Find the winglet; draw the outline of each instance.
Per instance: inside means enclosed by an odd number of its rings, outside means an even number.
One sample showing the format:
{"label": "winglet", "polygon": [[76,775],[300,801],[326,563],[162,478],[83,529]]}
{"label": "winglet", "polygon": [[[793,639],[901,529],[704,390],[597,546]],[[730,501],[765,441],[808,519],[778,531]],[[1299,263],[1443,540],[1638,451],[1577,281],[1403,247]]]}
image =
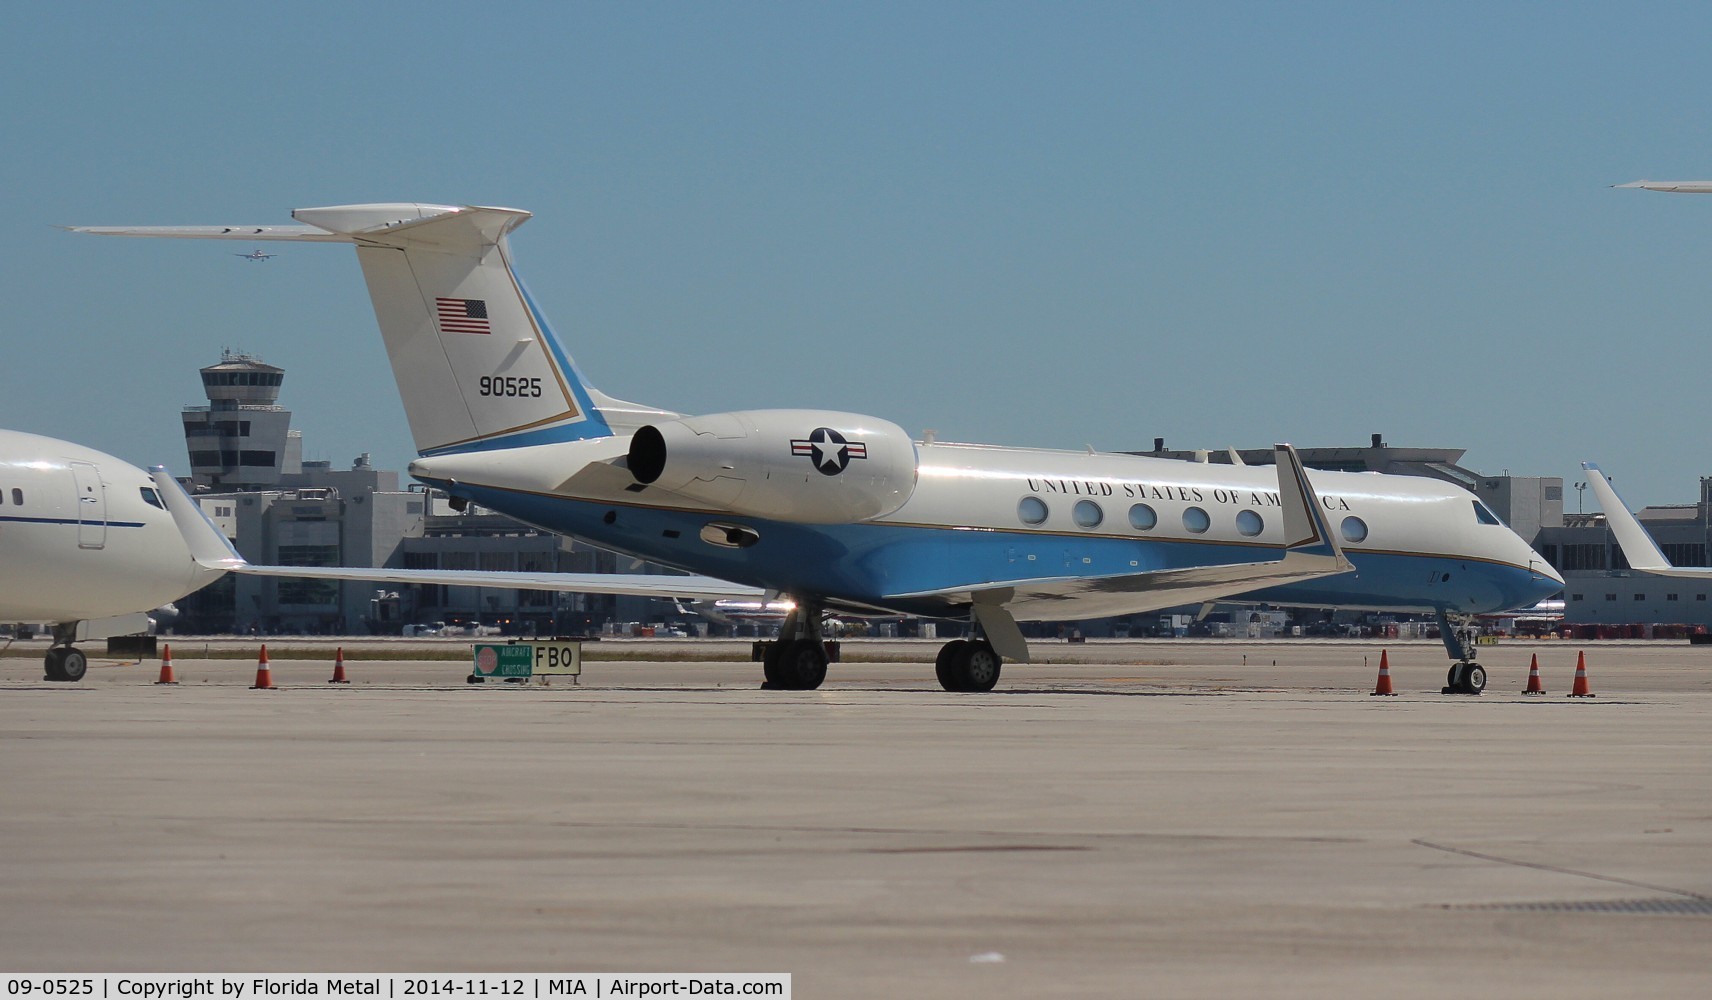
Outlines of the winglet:
{"label": "winglet", "polygon": [[1631,568],[1638,571],[1656,572],[1674,569],[1672,565],[1616,493],[1607,478],[1595,463],[1583,462],[1581,467],[1589,473],[1588,484],[1593,490],[1609,525]]}
{"label": "winglet", "polygon": [[196,563],[206,568],[227,571],[232,571],[248,566],[247,562],[231,545],[227,539],[163,466],[154,466],[149,470],[155,485]]}
{"label": "winglet", "polygon": [[1326,520],[1321,502],[1309,482],[1299,456],[1291,445],[1283,443],[1274,446],[1284,520],[1284,546],[1287,558],[1290,553],[1330,557],[1345,567],[1352,568],[1342,551],[1341,542]]}

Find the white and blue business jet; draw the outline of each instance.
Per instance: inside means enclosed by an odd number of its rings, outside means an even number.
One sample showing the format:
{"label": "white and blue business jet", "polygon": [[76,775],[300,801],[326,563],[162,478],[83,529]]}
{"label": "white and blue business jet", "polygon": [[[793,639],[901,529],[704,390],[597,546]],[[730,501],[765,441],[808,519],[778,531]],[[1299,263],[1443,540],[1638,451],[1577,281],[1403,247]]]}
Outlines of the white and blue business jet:
{"label": "white and blue business jet", "polygon": [[[77,231],[113,235],[354,244],[419,453],[410,474],[455,498],[652,561],[793,598],[798,608],[765,658],[766,679],[777,688],[815,689],[827,673],[819,625],[827,611],[886,612],[969,619],[976,638],[948,642],[938,654],[937,677],[948,691],[985,691],[995,686],[1003,659],[1028,660],[1018,621],[1084,619],[1219,601],[1436,614],[1448,620],[1529,605],[1560,590],[1563,581],[1527,545],[1467,491],[1425,478],[1305,471],[1288,446],[1278,447],[1276,468],[1215,465],[1135,456],[917,441],[891,421],[858,414],[812,410],[756,410],[689,416],[606,397],[586,381],[513,269],[507,235],[531,216],[514,209],[422,204],[369,204],[297,210],[292,226],[78,227]],[[1447,637],[1453,686],[1478,692],[1485,677],[1469,650]]]}

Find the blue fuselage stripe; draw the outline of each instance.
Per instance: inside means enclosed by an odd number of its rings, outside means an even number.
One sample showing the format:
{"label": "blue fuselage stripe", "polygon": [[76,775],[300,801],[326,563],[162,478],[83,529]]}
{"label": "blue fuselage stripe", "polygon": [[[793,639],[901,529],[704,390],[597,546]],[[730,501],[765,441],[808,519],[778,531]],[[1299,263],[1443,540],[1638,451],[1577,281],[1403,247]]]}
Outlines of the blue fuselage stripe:
{"label": "blue fuselage stripe", "polygon": [[88,525],[93,526],[104,525],[110,527],[120,528],[145,527],[145,522],[132,522],[89,520],[82,521],[75,519],[19,516],[13,515],[0,515],[0,522],[71,525]]}
{"label": "blue fuselage stripe", "polygon": [[[1102,536],[1069,536],[986,529],[866,523],[809,525],[642,506],[625,506],[461,484],[455,490],[476,502],[552,531],[682,569],[763,588],[921,614],[944,612],[947,603],[940,600],[882,600],[882,596],[936,591],[1030,579],[1110,577],[1164,569],[1277,559],[1278,551],[1272,547]],[[1525,568],[1443,555],[1384,552],[1350,552],[1356,572],[1246,594],[1244,601],[1312,606],[1485,613],[1533,603],[1556,587]],[[710,521],[753,528],[761,540],[743,549],[715,547],[699,536]]]}

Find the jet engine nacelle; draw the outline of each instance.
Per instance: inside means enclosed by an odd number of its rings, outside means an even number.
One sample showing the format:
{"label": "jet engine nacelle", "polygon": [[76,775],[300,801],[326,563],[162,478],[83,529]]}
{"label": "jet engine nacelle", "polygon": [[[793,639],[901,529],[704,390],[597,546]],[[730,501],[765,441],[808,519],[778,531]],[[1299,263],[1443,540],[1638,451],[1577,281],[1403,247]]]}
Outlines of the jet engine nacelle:
{"label": "jet engine nacelle", "polygon": [[811,410],[765,410],[703,415],[641,427],[634,433],[628,455],[628,467],[637,481],[741,514],[799,523],[836,523],[869,519],[897,511],[910,497],[916,484],[917,460],[914,444],[906,432],[895,423],[857,414]]}

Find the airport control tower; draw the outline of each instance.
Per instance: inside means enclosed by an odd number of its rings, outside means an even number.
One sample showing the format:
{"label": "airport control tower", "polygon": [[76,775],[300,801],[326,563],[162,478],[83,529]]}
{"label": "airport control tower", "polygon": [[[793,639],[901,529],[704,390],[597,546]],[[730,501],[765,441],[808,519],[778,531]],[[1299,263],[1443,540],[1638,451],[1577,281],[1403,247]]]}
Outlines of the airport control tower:
{"label": "airport control tower", "polygon": [[277,405],[284,372],[249,355],[225,350],[218,364],[200,369],[208,406],[186,406],[182,415],[193,483],[217,491],[246,490],[278,486],[283,474],[296,474],[301,468],[301,439],[290,432],[291,412]]}

